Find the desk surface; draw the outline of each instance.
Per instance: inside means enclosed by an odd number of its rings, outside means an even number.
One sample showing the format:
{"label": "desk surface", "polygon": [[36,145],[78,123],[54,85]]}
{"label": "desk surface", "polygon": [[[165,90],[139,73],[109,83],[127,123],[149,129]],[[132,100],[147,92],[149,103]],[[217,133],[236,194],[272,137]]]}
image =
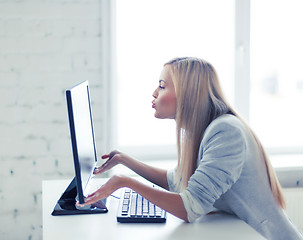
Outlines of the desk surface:
{"label": "desk surface", "polygon": [[[100,239],[131,240],[140,238],[144,239],[159,240],[174,240],[190,238],[192,240],[199,239],[209,239],[213,240],[220,239],[230,239],[235,240],[240,239],[253,240],[265,239],[242,220],[228,214],[220,213],[205,216],[199,219],[194,223],[188,224],[170,214],[167,214],[167,220],[165,224],[121,224],[116,221],[116,215],[118,200],[112,197],[109,198],[109,212],[105,214],[79,215],[69,216],[52,216],[51,213],[57,201],[70,182],[70,180],[50,180],[43,181],[42,185],[43,197],[42,195],[43,207],[43,240],[66,239]],[[105,181],[104,179],[95,179],[101,183]],[[117,190],[114,195],[120,196]]]}

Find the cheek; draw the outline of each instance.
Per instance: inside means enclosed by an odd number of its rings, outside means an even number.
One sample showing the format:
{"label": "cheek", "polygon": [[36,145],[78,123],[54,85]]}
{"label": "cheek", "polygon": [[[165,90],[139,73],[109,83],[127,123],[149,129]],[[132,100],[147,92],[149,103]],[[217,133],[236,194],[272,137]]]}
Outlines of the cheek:
{"label": "cheek", "polygon": [[168,107],[174,109],[176,108],[176,98],[174,94],[165,94],[160,97],[160,102],[162,107]]}

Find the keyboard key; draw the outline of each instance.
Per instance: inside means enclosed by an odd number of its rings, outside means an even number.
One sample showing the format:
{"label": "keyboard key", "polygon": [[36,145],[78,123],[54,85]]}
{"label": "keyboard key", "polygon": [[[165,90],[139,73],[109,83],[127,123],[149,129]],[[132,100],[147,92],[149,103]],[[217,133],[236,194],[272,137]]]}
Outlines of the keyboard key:
{"label": "keyboard key", "polygon": [[150,202],[149,203],[149,216],[154,217],[155,215],[154,204]]}
{"label": "keyboard key", "polygon": [[136,215],[136,209],[134,208],[133,207],[130,211],[130,215],[131,217],[135,217]]}
{"label": "keyboard key", "polygon": [[128,210],[128,205],[126,204],[125,203],[122,207],[122,212],[127,212]]}
{"label": "keyboard key", "polygon": [[125,199],[129,199],[130,197],[130,193],[125,193],[124,198]]}

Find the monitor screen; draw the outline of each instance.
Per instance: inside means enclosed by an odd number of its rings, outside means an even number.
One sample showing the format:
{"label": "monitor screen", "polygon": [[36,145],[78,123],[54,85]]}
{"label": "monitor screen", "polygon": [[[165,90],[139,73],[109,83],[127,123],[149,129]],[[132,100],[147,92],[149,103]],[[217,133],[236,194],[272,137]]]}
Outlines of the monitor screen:
{"label": "monitor screen", "polygon": [[73,154],[75,170],[76,182],[78,195],[78,199],[80,203],[84,203],[84,195],[85,189],[92,175],[97,161],[95,143],[94,134],[93,123],[89,90],[88,81],[85,81],[66,91],[66,95],[68,111],[70,130]]}

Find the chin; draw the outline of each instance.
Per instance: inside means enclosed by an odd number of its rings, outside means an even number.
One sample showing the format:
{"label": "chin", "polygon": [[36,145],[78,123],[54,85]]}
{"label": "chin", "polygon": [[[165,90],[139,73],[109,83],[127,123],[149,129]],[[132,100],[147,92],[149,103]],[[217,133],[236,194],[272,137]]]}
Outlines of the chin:
{"label": "chin", "polygon": [[158,119],[162,119],[164,118],[160,115],[156,113],[155,112],[154,117]]}
{"label": "chin", "polygon": [[154,114],[154,117],[158,119],[175,119],[175,114],[173,115],[172,113],[171,115],[165,114],[160,114],[160,113],[156,111]]}
{"label": "chin", "polygon": [[160,119],[168,119],[170,118],[163,116],[155,115],[154,114],[155,118]]}

